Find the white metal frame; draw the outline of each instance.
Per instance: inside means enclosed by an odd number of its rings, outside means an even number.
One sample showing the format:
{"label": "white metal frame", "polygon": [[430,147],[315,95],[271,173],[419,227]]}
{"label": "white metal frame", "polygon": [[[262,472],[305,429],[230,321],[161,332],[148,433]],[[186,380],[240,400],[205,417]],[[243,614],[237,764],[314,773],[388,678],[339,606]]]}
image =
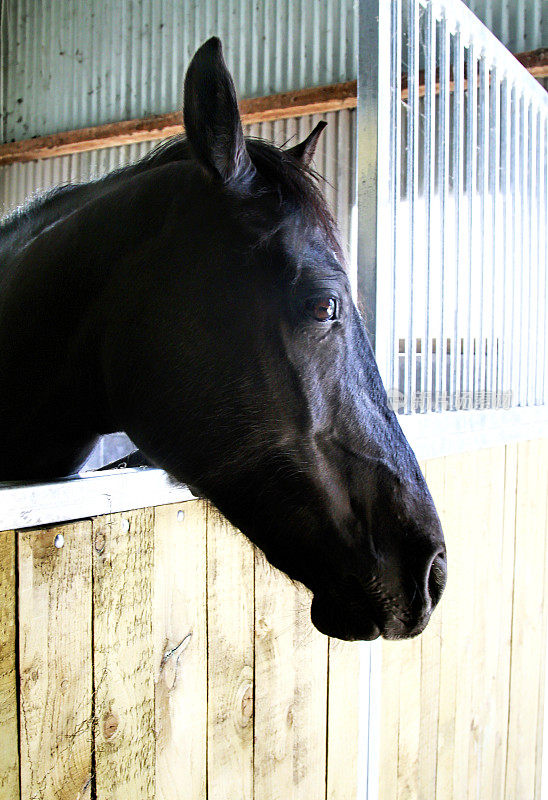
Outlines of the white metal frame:
{"label": "white metal frame", "polygon": [[[547,188],[548,94],[460,0],[361,0],[360,57],[358,87],[358,182],[359,188],[358,283],[379,367],[387,389],[401,390],[400,363],[403,359],[403,411],[422,411],[424,430],[438,428],[430,411],[458,413],[473,395],[473,407],[494,406],[497,421],[512,435],[513,418],[496,406],[536,407],[548,403],[548,283]],[[419,69],[424,68],[424,136],[419,140]],[[407,58],[408,95],[402,116],[402,65]],[[486,426],[481,416],[465,410],[470,428]],[[422,237],[427,239],[424,268],[416,248]],[[405,328],[405,355],[400,354],[401,329]],[[419,401],[414,401],[419,379],[422,392]],[[419,188],[419,159],[424,167]],[[406,191],[405,204],[401,202],[402,183]],[[461,146],[449,149],[450,138]],[[436,389],[429,399],[433,375]],[[419,47],[419,17],[423,48]],[[420,361],[415,347],[421,341]],[[398,272],[402,260],[407,269]],[[408,157],[402,159],[403,143]]]}

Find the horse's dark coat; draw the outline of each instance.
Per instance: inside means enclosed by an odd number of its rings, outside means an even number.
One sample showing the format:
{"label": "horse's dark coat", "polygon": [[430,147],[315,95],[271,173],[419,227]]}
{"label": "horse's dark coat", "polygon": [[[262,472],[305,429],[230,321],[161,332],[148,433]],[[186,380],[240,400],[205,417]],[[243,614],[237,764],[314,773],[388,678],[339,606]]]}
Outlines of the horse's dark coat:
{"label": "horse's dark coat", "polygon": [[260,141],[244,141],[232,82],[223,61],[218,40],[210,40],[195,55],[185,82],[185,125],[189,139],[173,139],[139,162],[93,183],[59,188],[8,219],[0,228],[0,479],[48,479],[74,471],[99,434],[124,429],[150,460],[197,488],[266,552],[268,559],[313,590],[312,618],[321,631],[345,638],[406,637],[423,630],[445,582],[445,550],[439,522],[424,479],[387,400],[361,320],[352,301],[337,232],[308,164],[321,128],[304,143],[286,152]]}

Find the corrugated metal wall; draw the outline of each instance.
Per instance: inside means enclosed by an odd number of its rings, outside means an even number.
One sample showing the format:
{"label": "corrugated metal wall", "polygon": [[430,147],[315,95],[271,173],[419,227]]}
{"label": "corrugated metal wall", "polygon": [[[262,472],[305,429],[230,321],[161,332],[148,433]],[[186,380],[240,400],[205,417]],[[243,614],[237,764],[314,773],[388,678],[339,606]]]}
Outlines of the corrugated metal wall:
{"label": "corrugated metal wall", "polygon": [[544,0],[463,0],[468,7],[494,34],[512,52],[525,52],[548,46],[548,3]]}
{"label": "corrugated metal wall", "polygon": [[[241,97],[259,96],[287,90],[344,81],[356,77],[357,54],[358,0],[122,0],[83,3],[78,0],[1,0],[1,51],[0,91],[4,105],[0,131],[6,141],[174,110],[181,105],[183,74],[195,50],[209,35],[221,36],[226,59]],[[85,181],[134,161],[156,146],[156,142],[111,148],[0,168],[0,216],[23,202],[30,196],[61,183]],[[355,248],[350,247],[351,225],[355,216],[355,112],[345,111],[324,115],[329,125],[321,139],[315,161],[318,172],[326,178],[325,193],[338,221],[356,274]],[[282,144],[304,138],[321,117],[309,117],[251,126],[245,133]],[[86,466],[93,467],[127,453],[125,438],[105,437]]]}
{"label": "corrugated metal wall", "polygon": [[88,0],[2,0],[1,10],[3,96],[2,137],[8,141],[113,121],[172,111],[180,107],[184,70],[197,47],[212,34],[220,36],[241,97],[261,96],[286,90],[338,82],[356,78],[358,13],[358,0]]}
{"label": "corrugated metal wall", "polygon": [[[246,127],[246,135],[257,136],[281,145],[290,140],[295,143],[306,136],[320,119],[328,121],[328,127],[320,139],[315,158],[316,169],[325,179],[324,192],[340,224],[344,242],[350,242],[351,220],[355,203],[355,173],[356,165],[355,142],[355,111],[346,110],[331,113],[265,123]],[[115,147],[26,163],[18,163],[0,168],[0,215],[7,212],[20,204],[30,196],[61,183],[85,181],[134,161],[156,146],[158,142],[144,143]]]}

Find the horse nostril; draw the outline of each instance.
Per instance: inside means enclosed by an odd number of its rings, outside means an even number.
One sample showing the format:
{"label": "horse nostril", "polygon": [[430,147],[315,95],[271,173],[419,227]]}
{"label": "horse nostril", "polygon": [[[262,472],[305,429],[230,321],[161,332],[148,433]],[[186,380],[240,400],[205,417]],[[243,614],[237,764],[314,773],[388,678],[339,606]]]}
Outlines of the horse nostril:
{"label": "horse nostril", "polygon": [[447,568],[445,551],[441,551],[435,555],[430,564],[426,578],[426,584],[427,590],[433,609],[439,601],[445,587],[447,576]]}

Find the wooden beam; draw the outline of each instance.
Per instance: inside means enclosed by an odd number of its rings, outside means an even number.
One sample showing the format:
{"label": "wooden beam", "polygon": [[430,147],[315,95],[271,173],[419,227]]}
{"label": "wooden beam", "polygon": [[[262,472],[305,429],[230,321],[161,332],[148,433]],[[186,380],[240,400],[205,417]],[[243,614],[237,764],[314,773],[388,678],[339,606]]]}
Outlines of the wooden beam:
{"label": "wooden beam", "polygon": [[[166,114],[99,125],[0,145],[0,165],[34,160],[144,141],[153,141],[184,132],[180,111]],[[357,82],[355,81],[299,90],[241,101],[240,108],[244,125],[353,108],[357,106]],[[533,51],[515,54],[516,59],[536,78],[548,77],[548,47]],[[419,74],[419,95],[424,95],[424,73]],[[406,75],[402,81],[402,100],[407,98]]]}
{"label": "wooden beam", "polygon": [[[152,141],[183,133],[180,111],[141,119],[129,120],[64,132],[0,145],[0,165],[34,160],[144,141]],[[357,106],[357,91],[356,80],[343,83],[244,100],[240,104],[243,125],[328,112]]]}

